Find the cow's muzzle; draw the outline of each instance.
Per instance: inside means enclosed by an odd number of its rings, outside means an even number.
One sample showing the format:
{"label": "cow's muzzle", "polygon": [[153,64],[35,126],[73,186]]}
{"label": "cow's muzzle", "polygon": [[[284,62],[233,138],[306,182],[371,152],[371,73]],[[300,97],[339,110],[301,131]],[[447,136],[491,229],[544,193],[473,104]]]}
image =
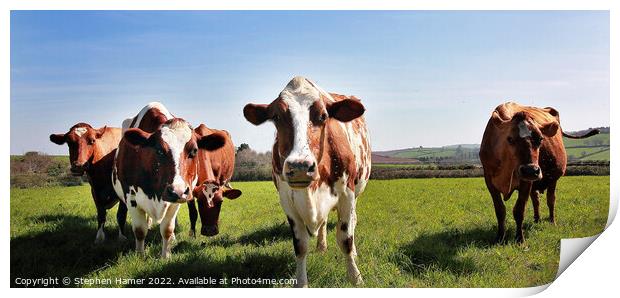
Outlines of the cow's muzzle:
{"label": "cow's muzzle", "polygon": [[542,179],[542,172],[540,167],[536,164],[528,164],[526,165],[521,165],[519,168],[519,174],[522,180],[531,181],[536,181]]}
{"label": "cow's muzzle", "polygon": [[79,163],[72,163],[70,169],[71,175],[76,176],[82,176],[89,166],[89,163],[77,164]]}
{"label": "cow's muzzle", "polygon": [[290,187],[295,188],[305,188],[309,186],[312,182],[318,178],[318,173],[317,166],[316,162],[303,160],[304,161],[296,161],[286,162],[283,170],[285,175],[286,181]]}
{"label": "cow's muzzle", "polygon": [[169,185],[165,188],[164,193],[162,199],[165,201],[173,203],[184,203],[190,200],[192,197],[190,194],[190,188],[186,186],[186,189],[182,191],[174,188],[172,185]]}
{"label": "cow's muzzle", "polygon": [[219,229],[218,225],[203,225],[201,228],[201,235],[206,236],[214,236],[219,234]]}

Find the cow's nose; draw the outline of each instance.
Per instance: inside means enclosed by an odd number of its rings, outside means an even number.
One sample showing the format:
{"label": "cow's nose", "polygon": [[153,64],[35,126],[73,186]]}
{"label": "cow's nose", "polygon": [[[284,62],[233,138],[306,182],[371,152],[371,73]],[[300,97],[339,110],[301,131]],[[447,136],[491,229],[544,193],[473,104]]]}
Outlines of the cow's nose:
{"label": "cow's nose", "polygon": [[294,160],[286,163],[284,171],[289,185],[296,187],[304,187],[310,184],[314,179],[318,177],[317,172],[317,166],[316,162],[312,161],[304,160]]}
{"label": "cow's nose", "polygon": [[165,190],[165,200],[168,201],[175,202],[181,199],[185,199],[189,196],[190,188],[186,186],[185,190],[181,191],[171,185],[168,185]]}
{"label": "cow's nose", "polygon": [[313,173],[316,169],[316,163],[311,161],[293,161],[287,163],[287,171],[286,175],[290,177],[294,176],[298,174],[309,174]]}
{"label": "cow's nose", "polygon": [[542,178],[541,171],[540,167],[538,165],[534,164],[528,164],[526,165],[521,165],[519,169],[520,173],[520,174],[524,179],[529,180],[538,180]]}

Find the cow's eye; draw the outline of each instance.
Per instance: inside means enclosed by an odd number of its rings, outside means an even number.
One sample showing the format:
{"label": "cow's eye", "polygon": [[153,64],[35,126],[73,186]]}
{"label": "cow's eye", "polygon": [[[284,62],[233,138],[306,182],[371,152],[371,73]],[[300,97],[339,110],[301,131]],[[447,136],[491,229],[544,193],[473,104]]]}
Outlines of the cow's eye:
{"label": "cow's eye", "polygon": [[512,145],[514,144],[514,139],[513,138],[509,136],[507,139],[508,143]]}
{"label": "cow's eye", "polygon": [[95,143],[95,139],[88,139],[88,143],[89,145],[93,145]]}
{"label": "cow's eye", "polygon": [[193,148],[189,151],[188,155],[190,158],[194,158],[197,154],[198,149],[197,148]]}
{"label": "cow's eye", "polygon": [[157,155],[162,156],[164,156],[164,153],[162,149],[160,148],[159,147],[156,151]]}
{"label": "cow's eye", "polygon": [[276,114],[272,117],[273,121],[279,121],[280,120],[280,116]]}

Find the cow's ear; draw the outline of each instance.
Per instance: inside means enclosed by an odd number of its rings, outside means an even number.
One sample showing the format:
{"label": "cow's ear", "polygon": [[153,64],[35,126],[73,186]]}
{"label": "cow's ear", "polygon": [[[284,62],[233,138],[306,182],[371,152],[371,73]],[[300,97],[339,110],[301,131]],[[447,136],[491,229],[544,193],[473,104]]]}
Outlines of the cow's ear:
{"label": "cow's ear", "polygon": [[220,132],[216,132],[205,136],[198,137],[197,143],[199,148],[204,149],[208,151],[214,151],[224,146],[226,142],[226,136]]}
{"label": "cow's ear", "polygon": [[247,104],[243,110],[244,116],[246,120],[255,125],[259,125],[263,123],[271,118],[269,114],[269,106],[265,104]]}
{"label": "cow's ear", "polygon": [[228,189],[223,192],[223,196],[227,198],[232,200],[238,198],[242,193],[240,190],[236,189]]}
{"label": "cow's ear", "polygon": [[541,128],[541,132],[546,136],[549,137],[553,137],[557,132],[559,128],[559,126],[558,122],[554,121],[551,122],[546,124]]}
{"label": "cow's ear", "polygon": [[347,98],[343,100],[327,104],[327,111],[330,117],[334,118],[342,122],[347,122],[355,119],[363,115],[365,108],[359,100]]}
{"label": "cow's ear", "polygon": [[66,141],[65,134],[51,134],[49,138],[50,138],[50,141],[56,144],[61,145],[65,143]]}
{"label": "cow's ear", "polygon": [[151,136],[151,134],[146,132],[139,128],[132,128],[127,130],[124,134],[124,139],[126,139],[130,144],[138,146],[145,146],[149,144],[149,140]]}
{"label": "cow's ear", "polygon": [[95,134],[96,138],[101,138],[105,133],[107,129],[107,126],[104,126],[104,127],[97,129]]}

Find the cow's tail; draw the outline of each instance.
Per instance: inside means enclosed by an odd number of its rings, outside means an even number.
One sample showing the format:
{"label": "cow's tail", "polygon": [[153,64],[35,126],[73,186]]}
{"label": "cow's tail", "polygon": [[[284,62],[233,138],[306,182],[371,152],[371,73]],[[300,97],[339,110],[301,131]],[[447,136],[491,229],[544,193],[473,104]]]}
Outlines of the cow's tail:
{"label": "cow's tail", "polygon": [[587,133],[580,136],[576,136],[568,134],[564,132],[562,132],[562,135],[567,138],[574,139],[581,139],[590,137],[596,135],[600,133],[600,130],[597,129],[593,129],[587,132]]}

